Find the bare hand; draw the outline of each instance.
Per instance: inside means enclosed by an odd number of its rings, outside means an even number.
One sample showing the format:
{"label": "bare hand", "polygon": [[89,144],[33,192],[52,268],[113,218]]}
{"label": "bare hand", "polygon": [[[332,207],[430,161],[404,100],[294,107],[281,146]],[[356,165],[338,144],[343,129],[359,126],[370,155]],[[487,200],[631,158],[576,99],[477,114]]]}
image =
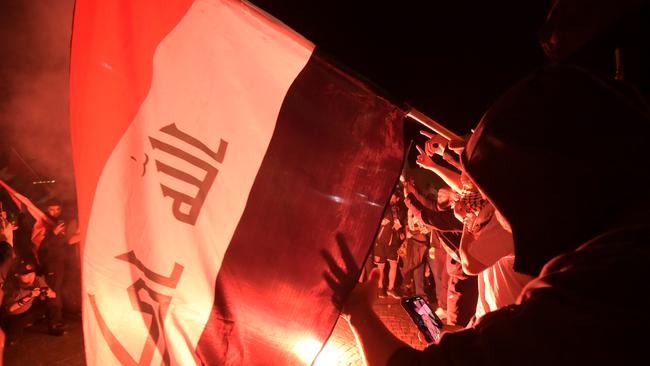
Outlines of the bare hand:
{"label": "bare hand", "polygon": [[372,306],[377,296],[379,276],[379,268],[374,268],[370,273],[367,281],[359,284],[353,289],[342,309],[341,316],[349,322],[351,317],[358,315],[362,316],[366,313],[372,310]]}
{"label": "bare hand", "polygon": [[420,167],[427,169],[431,169],[435,167],[436,166],[432,159],[417,145],[416,146],[416,147],[419,153],[416,162]]}
{"label": "bare hand", "polygon": [[40,288],[36,288],[32,290],[31,293],[30,297],[33,298],[35,298],[39,296],[41,291],[40,292]]}
{"label": "bare hand", "polygon": [[53,299],[57,297],[57,295],[55,291],[54,292],[51,288],[47,291],[46,296],[48,298]]}
{"label": "bare hand", "polygon": [[457,154],[459,155],[462,153],[465,148],[467,142],[467,138],[472,135],[468,135],[465,139],[453,140],[449,141],[448,145],[449,149],[453,151]]}
{"label": "bare hand", "polygon": [[435,154],[442,155],[448,143],[448,140],[440,135],[434,134],[424,130],[421,130],[420,133],[425,136],[429,139],[425,144],[425,151],[427,155],[432,156]]}
{"label": "bare hand", "polygon": [[66,233],[65,232],[65,223],[62,222],[58,224],[57,225],[53,230],[54,235],[58,235]]}

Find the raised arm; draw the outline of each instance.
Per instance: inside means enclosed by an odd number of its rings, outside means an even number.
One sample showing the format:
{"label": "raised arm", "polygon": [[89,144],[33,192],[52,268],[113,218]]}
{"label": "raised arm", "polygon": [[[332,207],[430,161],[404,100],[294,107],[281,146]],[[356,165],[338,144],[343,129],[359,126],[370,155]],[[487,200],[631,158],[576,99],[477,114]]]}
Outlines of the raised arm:
{"label": "raised arm", "polygon": [[417,150],[420,153],[417,158],[416,162],[419,166],[423,168],[431,171],[438,175],[450,187],[456,192],[460,193],[462,190],[462,186],[460,178],[461,174],[448,168],[442,166],[434,162],[420,147],[416,145]]}
{"label": "raised arm", "polygon": [[403,183],[404,187],[404,196],[407,197],[411,195],[423,206],[429,209],[434,209],[435,203],[428,198],[421,194],[414,185],[410,182],[405,180]]}

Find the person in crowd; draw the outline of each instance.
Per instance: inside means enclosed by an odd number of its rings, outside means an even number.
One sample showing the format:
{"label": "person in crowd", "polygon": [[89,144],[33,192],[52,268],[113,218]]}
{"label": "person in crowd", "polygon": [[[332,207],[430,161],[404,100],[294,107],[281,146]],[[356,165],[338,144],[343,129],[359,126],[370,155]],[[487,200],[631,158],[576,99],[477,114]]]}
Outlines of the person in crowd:
{"label": "person in crowd", "polygon": [[[436,314],[442,319],[447,319],[447,315],[449,288],[449,274],[446,267],[448,257],[439,239],[435,229],[423,221],[419,211],[415,209],[411,206],[407,205],[408,212],[414,217],[414,221],[423,226],[427,233],[427,240],[428,252],[425,256],[425,260],[428,265],[417,268],[418,272],[423,270],[426,278],[427,272],[433,277],[435,297],[437,303]],[[421,201],[429,209],[431,209],[431,202],[435,201],[435,197],[430,193],[426,196],[420,194],[415,188],[415,182],[404,178],[399,178],[402,182],[403,186],[404,197],[407,197],[411,191],[416,192]],[[405,206],[408,202],[408,198],[405,198]]]}
{"label": "person in crowd", "polygon": [[18,228],[16,217],[13,215],[9,215],[8,212],[3,209],[2,203],[0,203],[0,241],[5,241],[13,247],[14,245],[14,233]]}
{"label": "person in crowd", "polygon": [[62,202],[56,198],[51,198],[46,203],[45,218],[35,221],[32,231],[32,241],[35,247],[37,254],[43,241],[49,235],[56,231],[56,236],[65,236],[65,223],[62,219]]}
{"label": "person in crowd", "polygon": [[[463,327],[467,325],[474,316],[477,306],[478,291],[477,286],[477,278],[463,272],[460,256],[460,245],[463,229],[462,223],[456,219],[452,207],[460,195],[448,188],[442,187],[437,190],[436,204],[425,206],[426,198],[419,194],[416,188],[412,185],[406,185],[407,194],[406,205],[418,217],[435,233],[435,238],[447,255],[445,267],[448,277],[448,284],[446,288],[446,293],[440,294],[438,287],[435,287],[439,297],[446,297],[444,304],[446,324]],[[440,316],[440,312],[436,309],[436,313]]]}
{"label": "person in crowd", "polygon": [[495,215],[495,209],[488,201],[477,214],[471,213],[466,213],[467,220],[461,241],[460,249],[462,266],[464,272],[470,275],[478,275],[478,301],[474,320],[478,319],[487,313],[515,303],[522,290],[532,277],[526,274],[518,273],[514,270],[514,248],[512,234],[504,229],[499,223]]}
{"label": "person in crowd", "polygon": [[[513,254],[512,235],[500,227],[494,216],[494,209],[460,167],[462,172],[456,174],[455,179],[462,183],[462,189],[454,204],[454,212],[458,220],[463,222],[463,232],[459,252],[463,270],[467,275],[478,275],[478,300],[474,319],[478,319],[486,313],[514,303],[521,290],[531,277],[523,274],[515,273],[513,266]],[[424,151],[418,157],[418,163],[422,166],[437,171],[434,167],[438,165],[431,158],[430,153],[440,154],[447,149],[440,136],[429,135],[433,137],[426,142]]]}
{"label": "person in crowd", "polygon": [[[439,237],[436,232],[427,226],[431,233],[428,235],[429,243],[428,255],[426,257],[429,266],[425,269],[425,277],[427,268],[429,268],[434,282],[434,290],[436,295],[437,305],[435,312],[441,319],[450,322],[454,322],[454,299],[449,298],[455,289],[449,287],[451,284],[450,274],[447,267],[450,259]],[[452,313],[448,315],[450,309]]]}
{"label": "person in crowd", "polygon": [[24,259],[29,260],[33,262],[37,262],[36,255],[36,251],[32,242],[31,237],[33,225],[32,216],[23,212],[19,212],[16,216],[16,222],[17,230],[14,231],[14,238],[13,249],[14,249],[17,261]]}
{"label": "person in crowd", "polygon": [[[47,281],[55,292],[60,295],[63,294],[64,279],[66,267],[66,251],[67,247],[66,226],[65,222],[62,218],[62,203],[57,199],[51,199],[46,204],[46,214],[52,224],[44,220],[37,221],[34,225],[32,236],[33,241],[37,249],[37,258]],[[59,304],[59,308],[63,308],[61,295],[54,299]]]}
{"label": "person in crowd", "polygon": [[[5,241],[1,241],[0,244],[0,305],[3,303],[5,286],[11,269],[14,264],[15,256],[13,248],[9,243]],[[5,335],[4,331],[0,328],[0,359],[1,361],[4,353]],[[3,363],[0,361],[0,365]]]}
{"label": "person in crowd", "polygon": [[56,301],[57,293],[49,287],[44,278],[36,274],[37,268],[36,264],[26,261],[21,261],[16,268],[15,278],[9,282],[5,291],[4,308],[6,315],[4,328],[6,332],[7,342],[11,345],[18,341],[25,327],[33,323],[44,315],[47,317],[49,335],[61,336],[64,332],[65,326],[61,321],[61,310],[60,303]]}
{"label": "person in crowd", "polygon": [[421,295],[426,297],[425,288],[425,270],[429,265],[429,239],[430,233],[428,229],[414,216],[412,212],[408,212],[407,218],[406,237],[400,249],[400,257],[402,261],[402,267],[401,267],[403,282],[408,283],[413,282],[412,290],[414,295]]}
{"label": "person in crowd", "polygon": [[[374,259],[380,274],[379,280],[377,282],[379,297],[384,297],[388,295],[395,298],[401,298],[395,287],[397,277],[398,265],[398,251],[402,242],[405,238],[402,214],[399,204],[399,196],[395,192],[391,197],[389,205],[385,211],[377,237],[374,248]],[[389,266],[387,289],[384,283],[384,271],[387,261]]]}
{"label": "person in crowd", "polygon": [[[638,188],[650,185],[650,151],[647,147],[650,125],[650,109],[632,86],[573,66],[558,65],[543,68],[514,86],[488,110],[470,138],[462,157],[463,168],[495,208],[495,216],[503,228],[514,235],[514,270],[535,277],[524,289],[515,304],[487,314],[471,327],[461,331],[443,334],[439,343],[420,351],[408,346],[391,334],[372,311],[374,285],[360,284],[350,295],[344,311],[369,365],[419,365],[484,364],[517,365],[633,364],[645,358],[645,338],[638,335],[639,329],[650,328],[650,300],[645,296],[612,303],[602,290],[615,288],[622,294],[642,293],[646,285],[646,266],[650,258],[650,198],[634,189],[620,191],[615,195],[601,194],[624,178]],[[625,152],[622,158],[615,151]]]}

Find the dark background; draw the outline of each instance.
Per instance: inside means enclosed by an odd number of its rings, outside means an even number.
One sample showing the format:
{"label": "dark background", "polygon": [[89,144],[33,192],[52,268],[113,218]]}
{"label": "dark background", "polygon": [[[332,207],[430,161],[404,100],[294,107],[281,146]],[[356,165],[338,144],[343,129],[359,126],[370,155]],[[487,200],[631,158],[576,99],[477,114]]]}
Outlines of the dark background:
{"label": "dark background", "polygon": [[[511,84],[546,62],[537,40],[537,32],[545,17],[550,0],[456,1],[415,1],[385,2],[362,0],[256,0],[252,2],[278,18],[316,44],[322,52],[369,81],[396,103],[408,103],[459,134],[467,133],[478,121],[485,110]],[[0,178],[7,179],[20,191],[37,200],[49,195],[58,195],[69,201],[74,200],[73,170],[70,155],[67,106],[69,49],[73,4],[72,0],[4,0],[0,5]],[[418,125],[407,122],[407,141],[414,136],[420,144],[424,138],[417,138]],[[31,182],[54,179],[57,183],[35,184]]]}

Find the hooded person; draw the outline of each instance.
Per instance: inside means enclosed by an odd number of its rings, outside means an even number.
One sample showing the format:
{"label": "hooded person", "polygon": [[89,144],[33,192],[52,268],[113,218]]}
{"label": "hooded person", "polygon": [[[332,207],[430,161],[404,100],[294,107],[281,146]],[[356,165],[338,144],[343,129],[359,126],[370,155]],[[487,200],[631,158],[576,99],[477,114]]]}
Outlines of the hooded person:
{"label": "hooded person", "polygon": [[462,158],[464,168],[481,189],[512,228],[515,248],[515,271],[537,276],[544,264],[557,255],[576,249],[578,245],[612,228],[635,220],[650,209],[648,197],[641,197],[637,188],[649,186],[650,172],[646,163],[650,155],[647,148],[650,111],[634,90],[621,83],[601,79],[575,67],[557,66],[542,70],[510,90],[484,117],[469,142]]}
{"label": "hooded person", "polygon": [[629,364],[645,357],[646,340],[637,334],[650,326],[650,301],[647,295],[647,266],[650,261],[650,196],[643,191],[650,185],[649,160],[650,112],[635,90],[620,82],[602,79],[576,67],[551,65],[515,85],[488,110],[472,135],[462,158],[464,170],[499,212],[500,222],[513,233],[516,271],[536,277],[524,289],[515,304],[487,314],[473,327],[454,333],[445,333],[439,342],[421,351],[411,348],[392,335],[372,311],[373,286],[362,284],[353,291],[343,312],[363,350],[368,365],[522,365]]}

